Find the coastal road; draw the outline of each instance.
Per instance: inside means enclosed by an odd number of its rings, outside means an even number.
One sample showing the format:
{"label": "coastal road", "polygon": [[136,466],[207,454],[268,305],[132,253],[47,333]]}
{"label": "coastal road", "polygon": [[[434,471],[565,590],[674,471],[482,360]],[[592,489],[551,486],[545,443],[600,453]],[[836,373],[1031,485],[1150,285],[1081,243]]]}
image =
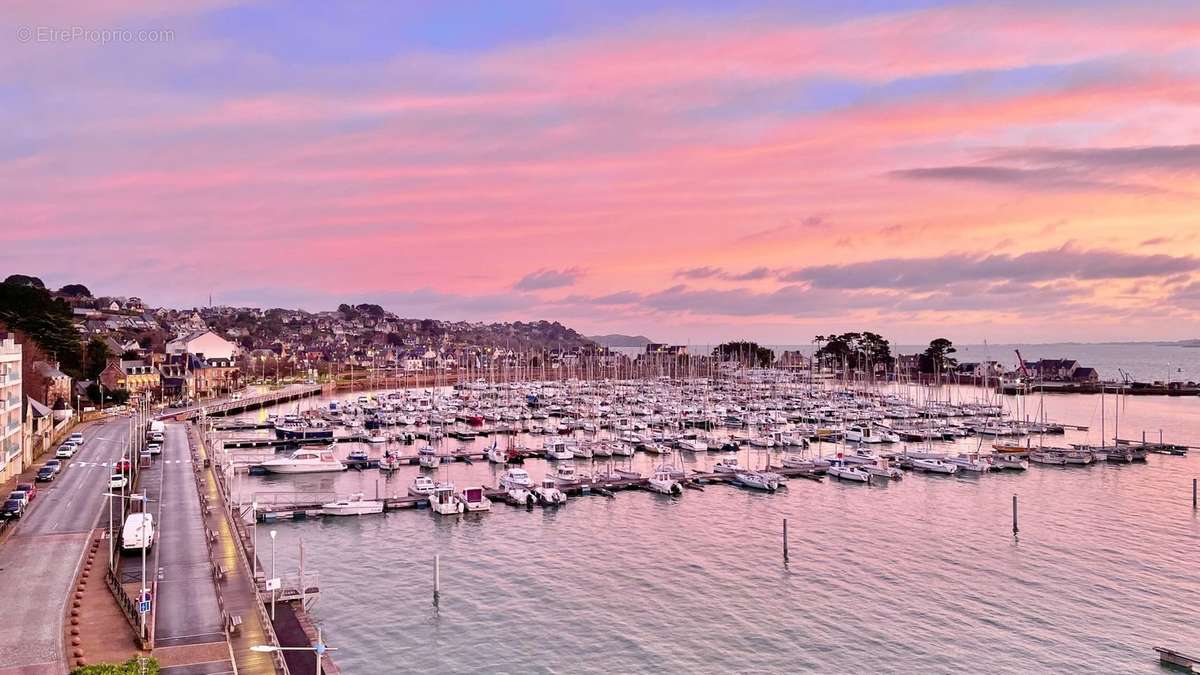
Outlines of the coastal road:
{"label": "coastal road", "polygon": [[40,483],[38,495],[10,538],[0,548],[0,587],[4,594],[0,640],[0,674],[67,673],[62,640],[63,621],[67,601],[92,529],[98,525],[104,508],[103,496],[112,467],[123,451],[128,434],[128,421],[124,416],[81,427],[86,443],[52,483]]}
{"label": "coastal road", "polygon": [[195,481],[185,425],[169,424],[166,431],[163,452],[155,467],[161,474],[161,489],[159,498],[160,536],[157,546],[159,577],[155,641],[156,648],[209,643],[220,643],[222,650],[226,650],[221,613],[212,579],[212,570],[205,538],[206,529]]}

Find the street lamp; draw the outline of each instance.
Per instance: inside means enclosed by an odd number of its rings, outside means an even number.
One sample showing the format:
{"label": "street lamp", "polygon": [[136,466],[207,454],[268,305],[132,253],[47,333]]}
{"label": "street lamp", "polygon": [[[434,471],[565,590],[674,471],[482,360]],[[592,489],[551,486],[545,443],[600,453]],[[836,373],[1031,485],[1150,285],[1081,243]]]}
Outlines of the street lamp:
{"label": "street lamp", "polygon": [[[148,545],[146,534],[147,521],[144,516],[141,520],[141,588],[139,595],[139,604],[149,590],[146,584],[146,556]],[[103,495],[110,498],[114,497],[141,502],[143,515],[147,512],[146,507],[150,500],[143,494],[136,493],[126,496],[107,492]],[[146,621],[144,612],[140,612],[140,633],[142,638],[146,638]],[[112,558],[114,549],[111,534],[111,503],[110,506],[110,572],[113,566]]]}
{"label": "street lamp", "polygon": [[257,514],[258,504],[256,500],[252,502],[252,576],[252,580],[257,580],[257,557],[256,553],[257,531]]}
{"label": "street lamp", "polygon": [[322,638],[322,630],[318,626],[317,633],[317,640],[315,644],[309,647],[287,647],[271,645],[253,645],[250,647],[251,651],[263,653],[272,653],[282,651],[311,651],[315,653],[316,657],[316,675],[320,675],[322,671],[321,662],[325,653],[331,651],[336,651],[338,648],[325,645]]}

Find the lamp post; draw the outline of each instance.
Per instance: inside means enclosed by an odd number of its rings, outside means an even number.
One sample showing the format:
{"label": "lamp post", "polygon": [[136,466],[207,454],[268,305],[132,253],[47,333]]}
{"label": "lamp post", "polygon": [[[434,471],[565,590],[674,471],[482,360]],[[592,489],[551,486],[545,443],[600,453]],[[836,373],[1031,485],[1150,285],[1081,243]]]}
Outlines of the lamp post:
{"label": "lamp post", "polygon": [[[277,532],[276,530],[270,530],[271,546],[271,577],[274,587],[276,578],[275,553],[275,543]],[[277,589],[273,587],[271,599],[271,617],[273,623],[276,617],[276,601]]]}
{"label": "lamp post", "polygon": [[257,580],[257,556],[256,552],[257,532],[257,509],[258,505],[256,500],[252,502],[252,580]]}
{"label": "lamp post", "polygon": [[313,645],[309,647],[286,647],[271,645],[254,645],[249,648],[253,651],[263,653],[272,653],[282,651],[311,651],[315,653],[316,671],[316,675],[320,675],[322,671],[321,662],[325,653],[331,651],[336,651],[338,648],[325,645],[322,638],[322,630],[318,626],[317,633],[317,642]]}

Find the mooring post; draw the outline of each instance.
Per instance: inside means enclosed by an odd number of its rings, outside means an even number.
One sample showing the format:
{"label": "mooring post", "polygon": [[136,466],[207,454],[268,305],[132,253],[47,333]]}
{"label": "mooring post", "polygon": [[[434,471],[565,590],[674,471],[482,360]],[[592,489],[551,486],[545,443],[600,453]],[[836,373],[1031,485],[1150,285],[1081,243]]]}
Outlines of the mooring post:
{"label": "mooring post", "polygon": [[440,555],[435,553],[435,563],[434,586],[433,601],[435,606],[438,605],[440,593]]}
{"label": "mooring post", "polygon": [[1012,531],[1015,537],[1019,531],[1018,524],[1018,498],[1015,493],[1012,500]]}
{"label": "mooring post", "polygon": [[1193,510],[1197,509],[1197,485],[1198,479],[1193,477],[1192,488],[1192,492]]}
{"label": "mooring post", "polygon": [[788,519],[784,517],[783,522],[783,557],[785,562],[787,562],[789,557],[788,542]]}

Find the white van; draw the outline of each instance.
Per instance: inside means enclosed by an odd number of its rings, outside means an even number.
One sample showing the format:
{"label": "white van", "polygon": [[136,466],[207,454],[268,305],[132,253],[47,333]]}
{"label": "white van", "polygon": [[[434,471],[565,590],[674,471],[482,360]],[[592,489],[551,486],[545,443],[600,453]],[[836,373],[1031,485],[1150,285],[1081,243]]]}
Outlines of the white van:
{"label": "white van", "polygon": [[166,428],[164,422],[160,420],[151,421],[147,430],[147,438],[150,439],[156,435],[156,434],[161,437],[165,432]]}
{"label": "white van", "polygon": [[128,516],[122,529],[122,549],[126,551],[136,551],[144,548],[148,551],[152,548],[155,537],[154,522],[153,515],[149,513],[135,513]]}

